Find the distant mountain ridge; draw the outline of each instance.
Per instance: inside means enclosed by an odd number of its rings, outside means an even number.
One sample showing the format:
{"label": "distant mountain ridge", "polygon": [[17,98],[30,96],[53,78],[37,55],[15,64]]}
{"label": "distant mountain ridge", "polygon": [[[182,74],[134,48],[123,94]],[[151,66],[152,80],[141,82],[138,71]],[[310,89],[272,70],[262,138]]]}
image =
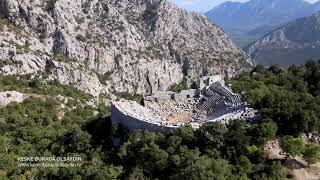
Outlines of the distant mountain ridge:
{"label": "distant mountain ridge", "polygon": [[246,52],[260,64],[279,64],[285,66],[289,66],[295,64],[301,64],[310,59],[320,59],[320,11],[311,16],[302,18],[292,21],[285,25],[275,30],[257,41],[253,43],[245,49]]}
{"label": "distant mountain ridge", "polygon": [[205,14],[211,21],[217,24],[223,28],[231,37],[236,43],[242,47],[259,38],[269,32],[273,29],[282,25],[292,20],[302,17],[309,16],[316,12],[316,11],[320,10],[320,2],[312,4],[303,0],[252,0],[246,3],[232,2],[226,2],[214,8]]}

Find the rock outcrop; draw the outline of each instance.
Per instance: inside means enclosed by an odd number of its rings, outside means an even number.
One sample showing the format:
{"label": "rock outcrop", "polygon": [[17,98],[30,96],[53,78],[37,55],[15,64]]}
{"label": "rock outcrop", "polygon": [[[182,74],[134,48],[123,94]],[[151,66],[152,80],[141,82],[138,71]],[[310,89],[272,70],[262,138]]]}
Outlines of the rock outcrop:
{"label": "rock outcrop", "polygon": [[245,50],[257,63],[268,64],[279,64],[285,66],[289,66],[295,64],[303,64],[308,60],[312,58],[316,60],[320,58],[320,12],[312,16],[298,19],[287,24],[275,30],[249,46]]}
{"label": "rock outcrop", "polygon": [[206,74],[220,74],[231,77],[251,68],[253,63],[241,50],[237,48],[221,29],[208,21],[206,17],[198,14],[187,12],[176,7],[167,0],[53,0],[0,0],[0,75],[20,75],[31,74],[39,76],[45,79],[57,80],[63,84],[68,84],[95,95],[115,91],[143,94],[149,94],[157,91],[166,90],[170,85],[179,83],[184,77],[195,79]]}
{"label": "rock outcrop", "polygon": [[26,98],[25,95],[19,92],[15,91],[8,91],[4,92],[0,92],[0,106],[5,106],[12,102],[21,102]]}

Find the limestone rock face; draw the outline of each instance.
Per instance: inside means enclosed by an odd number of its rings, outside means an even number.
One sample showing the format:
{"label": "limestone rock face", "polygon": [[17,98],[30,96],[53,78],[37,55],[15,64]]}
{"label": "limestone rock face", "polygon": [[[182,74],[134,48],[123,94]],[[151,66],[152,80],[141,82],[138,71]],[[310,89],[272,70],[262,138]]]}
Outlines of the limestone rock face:
{"label": "limestone rock face", "polygon": [[5,75],[14,74],[19,75],[32,74],[59,81],[64,84],[69,84],[94,95],[116,91],[143,94],[148,94],[158,91],[167,90],[170,85],[181,82],[184,76],[194,80],[201,76],[208,74],[219,74],[231,77],[251,68],[253,64],[243,51],[237,48],[221,29],[208,21],[206,17],[198,14],[187,12],[176,7],[167,0],[52,0],[48,1],[38,0],[0,0],[0,46],[0,74]]}
{"label": "limestone rock face", "polygon": [[12,102],[22,102],[25,98],[24,94],[20,93],[21,92],[11,91],[7,91],[5,92],[0,92],[0,106],[5,106]]}

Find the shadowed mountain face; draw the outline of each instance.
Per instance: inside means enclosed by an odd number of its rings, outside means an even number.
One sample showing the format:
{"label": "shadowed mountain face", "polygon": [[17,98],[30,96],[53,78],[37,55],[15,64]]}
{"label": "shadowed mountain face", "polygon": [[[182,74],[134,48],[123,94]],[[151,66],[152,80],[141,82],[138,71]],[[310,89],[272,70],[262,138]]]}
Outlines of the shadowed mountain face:
{"label": "shadowed mountain face", "polygon": [[310,59],[320,59],[320,12],[311,16],[295,20],[275,30],[252,44],[245,49],[250,56],[255,59],[257,63],[268,64],[280,64],[285,66],[289,66],[293,64],[301,64]]}
{"label": "shadowed mountain face", "polygon": [[311,4],[303,0],[252,0],[246,3],[232,2],[227,2],[220,5],[206,13],[206,16],[213,22],[221,26],[231,37],[239,46],[243,47],[253,41],[259,38],[269,32],[273,29],[282,25],[290,21],[301,17],[308,16],[320,9],[320,3]]}

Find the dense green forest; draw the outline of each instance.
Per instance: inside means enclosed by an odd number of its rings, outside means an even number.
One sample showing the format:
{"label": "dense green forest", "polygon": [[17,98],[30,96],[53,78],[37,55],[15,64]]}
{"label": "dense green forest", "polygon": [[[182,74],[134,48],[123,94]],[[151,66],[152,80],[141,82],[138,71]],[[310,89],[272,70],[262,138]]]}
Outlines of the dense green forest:
{"label": "dense green forest", "polygon": [[[230,80],[233,89],[243,93],[243,98],[259,111],[263,119],[260,123],[249,124],[241,120],[234,121],[227,125],[216,123],[203,125],[200,129],[195,130],[189,126],[185,126],[167,133],[157,133],[137,130],[130,132],[118,124],[113,124],[108,117],[108,107],[101,104],[96,107],[91,107],[85,103],[91,96],[68,86],[61,85],[55,82],[44,82],[39,79],[31,79],[27,77],[19,77],[8,76],[0,78],[0,91],[17,90],[31,95],[22,103],[11,103],[4,107],[0,107],[0,147],[0,175],[0,179],[95,179],[99,180],[110,179],[203,179],[258,179],[280,179],[293,176],[285,169],[283,160],[273,160],[268,158],[263,149],[266,143],[278,136],[284,137],[280,145],[289,157],[300,155],[309,163],[314,163],[320,160],[320,148],[318,144],[303,141],[299,136],[303,133],[320,132],[320,64],[311,61],[304,65],[291,67],[287,70],[275,65],[268,68],[257,66],[251,73],[243,74],[239,78]],[[41,168],[19,167],[16,159],[21,156],[28,157],[33,156],[82,157],[81,167],[65,168]],[[68,103],[61,107],[62,99],[57,97],[58,93],[69,98]]]}
{"label": "dense green forest", "polygon": [[287,69],[283,69],[279,66],[275,65],[271,66],[267,69],[263,66],[259,65],[249,74],[245,74],[234,80],[230,81],[233,89],[239,92],[244,92],[244,97],[246,101],[259,111],[264,119],[270,119],[277,123],[279,129],[279,133],[286,135],[298,135],[304,132],[319,132],[320,128],[320,65],[314,61],[308,61],[305,65],[297,66],[292,66]]}

